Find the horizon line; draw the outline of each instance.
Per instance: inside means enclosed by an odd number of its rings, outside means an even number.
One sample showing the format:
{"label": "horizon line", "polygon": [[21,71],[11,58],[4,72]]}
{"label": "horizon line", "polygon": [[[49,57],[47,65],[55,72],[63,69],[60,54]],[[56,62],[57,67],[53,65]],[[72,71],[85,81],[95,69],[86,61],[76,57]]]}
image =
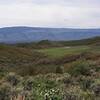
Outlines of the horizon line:
{"label": "horizon line", "polygon": [[43,28],[56,29],[100,29],[100,27],[89,27],[85,28],[79,27],[50,27],[46,26],[48,27],[44,26],[35,26],[23,25],[13,25],[11,26],[6,26],[0,27],[0,29],[5,28],[10,28],[21,27],[25,28],[23,27],[29,28],[27,27],[32,28]]}

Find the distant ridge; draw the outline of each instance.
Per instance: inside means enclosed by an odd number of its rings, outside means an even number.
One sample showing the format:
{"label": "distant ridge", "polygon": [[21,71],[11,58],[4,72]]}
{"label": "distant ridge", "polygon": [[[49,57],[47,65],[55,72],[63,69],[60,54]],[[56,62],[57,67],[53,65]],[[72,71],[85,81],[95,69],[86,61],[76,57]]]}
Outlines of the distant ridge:
{"label": "distant ridge", "polygon": [[45,40],[56,41],[60,41],[64,40],[65,41],[72,40],[76,40],[85,39],[97,36],[100,36],[100,31],[99,27],[98,29],[80,29],[64,28],[49,28],[33,27],[20,26],[18,27],[8,27],[0,28],[0,43],[27,43],[37,41]]}

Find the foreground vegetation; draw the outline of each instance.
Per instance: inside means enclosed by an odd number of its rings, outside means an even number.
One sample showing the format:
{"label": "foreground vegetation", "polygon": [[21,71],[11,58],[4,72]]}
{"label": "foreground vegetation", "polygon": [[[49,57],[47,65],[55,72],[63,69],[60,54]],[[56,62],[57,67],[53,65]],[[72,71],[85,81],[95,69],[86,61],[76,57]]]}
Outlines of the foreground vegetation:
{"label": "foreground vegetation", "polygon": [[[78,44],[77,46],[73,45],[65,45],[64,43],[66,42],[63,42],[63,46],[61,41],[59,45],[55,42],[54,44],[49,43],[49,41],[43,41],[38,43],[38,47],[33,46],[30,43],[30,47],[25,45],[20,44],[16,45],[7,45],[1,44],[0,47],[0,100],[100,100],[100,44],[99,40],[90,43],[90,40],[83,40],[89,42],[84,42],[85,46],[84,44],[83,46]],[[80,43],[84,43],[82,41],[81,39]],[[77,43],[78,42],[79,44],[79,41],[75,42]],[[71,44],[74,42],[70,42]],[[67,41],[66,44],[68,44]],[[93,41],[95,40],[94,38]],[[88,43],[90,44],[85,44]]]}
{"label": "foreground vegetation", "polygon": [[85,60],[81,60],[79,61],[73,62],[70,67],[71,68],[68,68],[66,73],[63,72],[63,69],[59,68],[58,68],[56,73],[47,74],[43,75],[41,74],[34,76],[27,76],[27,75],[23,77],[12,72],[8,73],[3,70],[4,69],[0,70],[0,100],[38,100],[100,100],[100,69],[99,62],[86,62]]}

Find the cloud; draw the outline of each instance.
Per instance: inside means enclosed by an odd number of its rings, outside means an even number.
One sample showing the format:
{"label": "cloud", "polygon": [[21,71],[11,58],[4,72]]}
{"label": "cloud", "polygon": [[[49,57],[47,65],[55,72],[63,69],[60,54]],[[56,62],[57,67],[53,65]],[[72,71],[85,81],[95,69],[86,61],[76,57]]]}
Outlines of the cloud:
{"label": "cloud", "polygon": [[98,0],[81,0],[83,1],[77,0],[0,0],[0,25],[1,27],[6,26],[24,25],[28,26],[32,26],[49,27],[80,27],[84,28],[91,27],[100,27],[100,21],[99,23],[100,17],[100,6],[99,8],[100,1]]}

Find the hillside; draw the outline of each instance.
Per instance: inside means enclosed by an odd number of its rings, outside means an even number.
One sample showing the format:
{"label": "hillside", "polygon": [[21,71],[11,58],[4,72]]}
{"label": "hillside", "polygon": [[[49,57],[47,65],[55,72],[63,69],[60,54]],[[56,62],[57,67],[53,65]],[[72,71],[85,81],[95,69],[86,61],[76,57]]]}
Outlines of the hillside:
{"label": "hillside", "polygon": [[78,46],[83,45],[83,46],[86,45],[98,45],[99,47],[100,43],[100,37],[98,37],[100,36],[86,39],[77,40],[63,41],[55,41],[43,40],[38,42],[24,43],[20,43],[14,44],[14,46],[26,48],[37,49],[48,48],[55,47],[59,47],[72,46],[76,46],[80,45]]}
{"label": "hillside", "polygon": [[25,100],[52,100],[50,99],[57,100],[82,100],[80,99],[87,100],[99,100],[100,98],[100,49],[97,45],[89,46],[77,46],[69,48],[62,47],[54,48],[53,47],[45,49],[37,49],[18,47],[13,46],[9,45],[0,45],[0,99],[3,100],[14,100],[18,99],[19,100],[24,100],[20,98],[25,98]]}
{"label": "hillside", "polygon": [[98,59],[100,54],[100,50],[99,45],[100,41],[99,37],[95,37],[95,38],[88,39],[75,41],[66,41],[62,42],[62,41],[57,42],[51,41],[43,41],[32,43],[16,44],[12,45],[8,44],[0,44],[0,65],[1,69],[2,67],[10,71],[12,71],[11,70],[19,73],[23,75],[28,74],[32,74],[45,73],[54,72],[56,71],[56,67],[60,66],[68,62],[72,62],[76,60],[76,59],[80,59],[80,57],[84,58],[94,59],[94,58]]}
{"label": "hillside", "polygon": [[96,38],[91,38],[83,40],[73,41],[61,41],[57,42],[45,40],[38,42],[33,43],[15,44],[0,44],[0,100],[24,100],[36,100],[100,100],[100,47],[99,42],[100,44],[100,38],[98,37],[94,37]]}
{"label": "hillside", "polygon": [[35,66],[36,62],[37,64],[39,60],[46,58],[47,57],[43,54],[34,50],[29,49],[25,48],[14,47],[10,45],[5,45],[1,44],[0,47],[0,69],[4,68],[5,69],[9,71],[13,70],[16,71],[17,71],[17,70],[21,72],[22,75],[22,71],[24,73],[29,73],[24,71],[26,70],[27,71],[29,70],[26,68],[29,68],[32,66]]}
{"label": "hillside", "polygon": [[0,28],[0,42],[3,43],[21,43],[26,42],[24,43],[29,42],[37,41],[46,40],[56,41],[69,40],[78,40],[86,38],[88,38],[96,36],[100,36],[100,29],[78,29],[62,28],[41,28],[35,27],[37,28],[33,27],[7,27],[3,28]]}
{"label": "hillside", "polygon": [[62,44],[66,45],[69,46],[67,45],[72,46],[70,45],[74,46],[77,45],[75,46],[80,45],[87,45],[100,44],[100,37],[98,37],[100,36],[96,37],[85,39],[78,40],[68,41],[62,42]]}

